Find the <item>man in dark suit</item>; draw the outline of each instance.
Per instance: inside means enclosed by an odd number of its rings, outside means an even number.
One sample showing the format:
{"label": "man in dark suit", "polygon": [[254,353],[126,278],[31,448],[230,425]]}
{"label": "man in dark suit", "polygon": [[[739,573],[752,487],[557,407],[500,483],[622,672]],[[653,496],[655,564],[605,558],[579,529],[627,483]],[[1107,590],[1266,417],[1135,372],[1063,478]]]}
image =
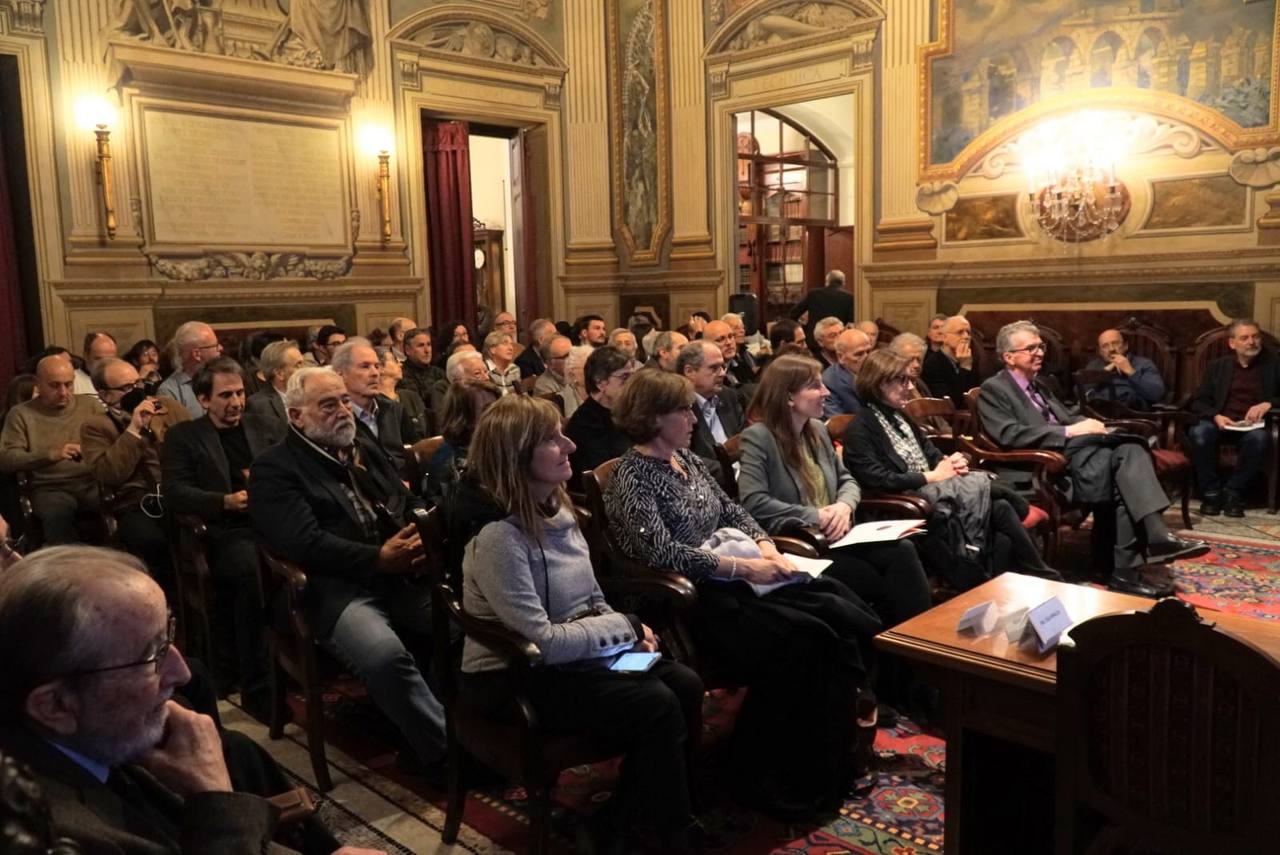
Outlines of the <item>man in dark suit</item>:
{"label": "man in dark suit", "polygon": [[1162,513],[1170,504],[1159,484],[1146,444],[1110,436],[1105,425],[1064,406],[1037,378],[1043,363],[1045,347],[1035,326],[1024,320],[1003,326],[997,338],[997,350],[1006,368],[982,384],[979,407],[983,427],[1004,449],[1044,448],[1064,453],[1068,462],[1069,492],[1073,503],[1108,507],[1095,513],[1095,559],[1108,562],[1101,550],[1111,546],[1111,588],[1152,598],[1172,592],[1144,582],[1138,572],[1145,563],[1166,563],[1207,553],[1204,543],[1176,538],[1163,522]]}
{"label": "man in dark suit", "polygon": [[610,413],[624,386],[635,370],[631,360],[619,348],[605,345],[594,350],[587,358],[583,367],[583,384],[588,396],[573,412],[565,428],[565,435],[574,442],[576,449],[570,456],[571,467],[576,476],[626,452],[631,445],[630,439],[614,425]]}
{"label": "man in dark suit", "polygon": [[[1194,465],[1202,494],[1200,513],[1211,516],[1222,513],[1234,517],[1244,517],[1244,493],[1255,476],[1262,470],[1269,443],[1268,432],[1262,426],[1268,413],[1280,404],[1280,361],[1274,353],[1263,348],[1261,329],[1255,320],[1237,318],[1229,327],[1228,347],[1234,352],[1210,363],[1199,387],[1192,398],[1189,410],[1200,418],[1188,431]],[[1218,469],[1218,448],[1221,441],[1234,442],[1238,450],[1236,467],[1223,486]]]}
{"label": "man in dark suit", "polygon": [[358,337],[349,340],[333,352],[331,367],[345,383],[356,418],[357,428],[377,445],[391,462],[397,471],[403,471],[405,462],[405,443],[412,444],[422,438],[400,403],[381,394],[379,389],[380,361],[375,350],[366,338]]}
{"label": "man in dark suit", "polygon": [[442,417],[440,387],[447,386],[445,369],[433,364],[433,346],[431,332],[425,329],[413,329],[406,333],[404,342],[405,360],[402,365],[403,375],[397,386],[417,393],[427,407],[427,423],[424,434],[431,436],[438,433]]}
{"label": "man in dark suit", "polygon": [[736,473],[723,471],[715,453],[715,447],[741,431],[744,425],[743,408],[740,397],[731,389],[726,389],[724,383],[725,365],[721,349],[709,341],[694,341],[682,348],[676,360],[676,373],[690,380],[694,388],[696,424],[689,448],[705,462],[711,475],[723,486],[735,481]]}
{"label": "man in dark suit", "polygon": [[947,319],[942,328],[942,345],[940,349],[927,351],[923,361],[922,377],[934,396],[949,398],[958,410],[966,407],[965,392],[979,384],[980,379],[974,368],[974,356],[972,352],[970,323],[962,316],[954,316]]}
{"label": "man in dark suit", "polygon": [[266,381],[261,389],[248,397],[245,407],[245,413],[273,417],[283,426],[287,426],[288,422],[284,404],[284,394],[289,377],[306,363],[295,341],[285,340],[266,345],[259,358],[258,365]]}
{"label": "man in dark suit", "polygon": [[411,575],[420,571],[424,559],[421,541],[407,515],[422,502],[411,494],[375,443],[358,433],[350,397],[340,377],[328,370],[306,367],[291,377],[287,401],[291,427],[285,439],[256,460],[251,472],[249,514],[260,537],[275,551],[300,565],[309,577],[303,603],[317,638],[361,678],[375,704],[392,720],[420,764],[430,773],[441,773],[444,760],[444,711],[423,677],[430,650],[429,588]]}
{"label": "man in dark suit", "polygon": [[547,343],[557,332],[554,323],[548,318],[537,318],[530,324],[528,332],[528,344],[515,360],[515,364],[520,368],[522,378],[541,376],[546,370],[546,365],[541,355]]}
{"label": "man in dark suit", "polygon": [[790,317],[797,320],[808,311],[808,321],[805,328],[806,338],[811,340],[813,336],[813,328],[817,321],[829,317],[835,317],[847,324],[853,321],[854,303],[852,294],[845,290],[845,274],[839,270],[831,270],[826,274],[825,287],[810,289],[799,303],[791,310]]}
{"label": "man in dark suit", "polygon": [[246,710],[264,722],[270,714],[269,674],[262,632],[262,612],[259,590],[259,563],[256,540],[246,515],[249,469],[261,452],[282,439],[287,429],[272,416],[245,414],[245,397],[241,370],[233,359],[222,357],[202,365],[192,380],[193,390],[205,411],[205,416],[170,428],[161,451],[161,481],[165,507],[170,513],[195,515],[206,522],[210,535],[208,542],[210,568],[222,603],[232,604],[230,609],[218,608],[219,615],[231,618],[239,681]]}

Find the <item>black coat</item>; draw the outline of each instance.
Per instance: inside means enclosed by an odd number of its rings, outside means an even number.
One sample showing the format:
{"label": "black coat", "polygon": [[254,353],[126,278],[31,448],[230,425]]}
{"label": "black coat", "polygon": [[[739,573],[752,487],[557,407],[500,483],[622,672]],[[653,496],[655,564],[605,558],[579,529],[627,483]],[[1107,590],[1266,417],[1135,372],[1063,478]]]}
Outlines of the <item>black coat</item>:
{"label": "black coat", "polygon": [[[696,400],[694,406],[697,420],[689,449],[701,458],[707,467],[709,473],[723,488],[734,479],[733,472],[723,472],[715,452],[716,442]],[[727,439],[741,432],[745,423],[742,400],[739,394],[731,388],[725,387],[719,395],[716,411]]]}
{"label": "black coat", "polygon": [[923,361],[921,376],[931,391],[933,397],[949,398],[957,409],[967,409],[965,393],[979,384],[978,373],[972,369],[963,368],[953,361],[942,351],[929,351]]}
{"label": "black coat", "polygon": [[257,415],[276,417],[286,427],[289,423],[287,413],[282,397],[274,387],[269,384],[247,398],[245,412]]}
{"label": "black coat", "polygon": [[[215,526],[225,525],[244,521],[242,514],[225,515],[223,497],[232,492],[230,467],[216,429],[207,416],[193,420],[176,425],[167,432],[161,451],[162,485],[165,507],[169,512],[195,515]],[[241,419],[253,460],[284,438],[289,429],[272,416],[246,412]]]}
{"label": "black coat", "polygon": [[809,314],[805,334],[811,339],[813,326],[820,320],[827,317],[834,317],[846,324],[854,320],[854,303],[853,294],[841,287],[822,287],[809,290],[802,299],[790,312],[791,319],[799,319],[807,310]]}
{"label": "black coat", "polygon": [[536,347],[530,346],[524,349],[514,361],[520,370],[522,379],[534,376],[540,376],[547,369]]}
{"label": "black coat", "polygon": [[625,453],[631,446],[631,440],[614,426],[609,410],[589,396],[572,414],[565,429],[565,434],[577,447],[571,458],[571,465],[575,475],[593,469],[600,464]]}
{"label": "black coat", "polygon": [[403,376],[396,386],[400,389],[409,389],[417,393],[433,416],[430,431],[427,435],[434,435],[441,415],[435,397],[437,385],[445,383],[446,377],[443,369],[433,365],[421,366],[407,359],[402,365]]}
{"label": "black coat", "polygon": [[[1221,414],[1225,405],[1237,362],[1236,354],[1232,353],[1209,362],[1204,376],[1189,405],[1189,410],[1202,418],[1211,419],[1214,415]],[[1254,403],[1270,402],[1274,410],[1280,410],[1280,360],[1273,351],[1265,349],[1256,358],[1262,369],[1262,379],[1263,399]]]}
{"label": "black coat", "polygon": [[398,471],[404,469],[406,455],[404,446],[415,442],[422,438],[420,428],[416,426],[401,403],[380,394],[376,396],[378,432],[377,436],[358,418],[356,419],[357,429],[361,434],[379,446]]}
{"label": "black coat", "polygon": [[357,441],[373,495],[367,497],[386,509],[376,536],[367,535],[342,484],[349,476],[344,466],[322,454],[292,428],[284,440],[256,459],[251,471],[249,515],[261,539],[277,552],[301,566],[310,580],[303,600],[318,635],[327,637],[343,608],[357,595],[395,596],[402,587],[415,584],[405,577],[375,575],[380,547],[422,502],[406,489],[397,472],[370,439],[358,435]]}
{"label": "black coat", "polygon": [[[927,482],[924,473],[909,470],[907,464],[894,449],[890,436],[873,412],[873,408],[883,408],[879,401],[864,405],[863,411],[854,418],[842,437],[843,457],[846,467],[867,492],[902,493],[917,490]],[[937,466],[945,455],[921,432],[917,425],[908,418],[907,423],[924,453],[930,468]]]}

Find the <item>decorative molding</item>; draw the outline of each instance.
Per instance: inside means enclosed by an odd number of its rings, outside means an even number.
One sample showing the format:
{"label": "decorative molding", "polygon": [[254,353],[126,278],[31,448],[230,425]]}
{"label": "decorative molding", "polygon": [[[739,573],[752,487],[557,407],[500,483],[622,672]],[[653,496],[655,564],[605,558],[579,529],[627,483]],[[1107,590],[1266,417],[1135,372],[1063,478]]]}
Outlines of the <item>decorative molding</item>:
{"label": "decorative molding", "polygon": [[422,91],[421,71],[420,64],[416,58],[402,58],[398,62],[401,84],[404,88],[416,91]]}
{"label": "decorative molding", "polygon": [[312,258],[302,253],[271,253],[257,252],[210,252],[198,258],[163,258],[154,254],[146,256],[154,269],[168,279],[182,281],[198,281],[210,279],[239,279],[251,281],[261,281],[285,278],[306,278],[328,280],[344,277],[351,270],[353,255],[331,258]]}
{"label": "decorative molding", "polygon": [[561,106],[561,102],[563,86],[560,81],[549,81],[544,84],[543,106],[549,109],[559,110]]}
{"label": "decorative molding", "polygon": [[944,182],[929,182],[918,187],[916,197],[916,205],[921,211],[933,215],[939,215],[951,210],[961,197],[957,186],[954,182],[946,181]]}
{"label": "decorative molding", "polygon": [[869,27],[876,28],[886,15],[878,3],[866,0],[766,0],[761,3],[748,4],[725,19],[709,40],[706,55],[731,54],[738,58],[773,55],[807,45],[841,39],[852,33]]}
{"label": "decorative molding", "polygon": [[1280,244],[1280,192],[1273,192],[1264,197],[1269,209],[1261,216],[1257,222],[1259,245],[1271,246]]}
{"label": "decorative molding", "polygon": [[0,0],[0,12],[4,12],[10,23],[12,32],[40,34],[44,32],[44,10],[47,0]]}
{"label": "decorative molding", "polygon": [[560,73],[561,77],[567,69],[563,59],[549,43],[529,27],[498,13],[479,8],[475,4],[454,2],[439,5],[407,18],[391,30],[387,39],[413,46],[421,51],[480,64],[533,69]]}
{"label": "decorative molding", "polygon": [[382,279],[360,281],[351,279],[325,281],[301,279],[289,280],[273,280],[274,285],[266,286],[262,282],[229,280],[103,280],[99,281],[61,280],[50,283],[60,302],[67,307],[144,306],[148,308],[178,305],[278,304],[301,305],[323,302],[368,302],[417,296],[421,288],[421,280],[415,278],[401,281]]}
{"label": "decorative molding", "polygon": [[1232,158],[1228,170],[1231,177],[1242,185],[1260,189],[1268,188],[1280,182],[1280,146],[1268,149],[1264,148],[1249,149],[1238,153]]}

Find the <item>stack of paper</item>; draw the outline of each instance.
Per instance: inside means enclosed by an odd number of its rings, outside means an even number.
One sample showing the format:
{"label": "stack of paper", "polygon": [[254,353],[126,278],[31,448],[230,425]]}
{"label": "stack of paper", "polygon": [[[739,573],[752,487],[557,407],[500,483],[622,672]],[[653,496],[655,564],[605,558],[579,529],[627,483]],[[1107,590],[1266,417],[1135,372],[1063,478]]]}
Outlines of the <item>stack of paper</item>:
{"label": "stack of paper", "polygon": [[830,548],[840,548],[858,544],[890,541],[924,532],[924,519],[907,519],[905,520],[884,520],[854,525],[843,538],[830,545]]}

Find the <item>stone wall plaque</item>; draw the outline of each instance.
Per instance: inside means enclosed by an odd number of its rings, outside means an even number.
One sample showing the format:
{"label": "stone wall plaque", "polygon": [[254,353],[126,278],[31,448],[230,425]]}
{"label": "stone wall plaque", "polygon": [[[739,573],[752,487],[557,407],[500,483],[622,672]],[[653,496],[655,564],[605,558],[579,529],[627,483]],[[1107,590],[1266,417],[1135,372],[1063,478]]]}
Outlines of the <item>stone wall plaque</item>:
{"label": "stone wall plaque", "polygon": [[147,236],[153,250],[175,251],[216,248],[240,250],[282,248],[323,253],[348,253],[352,244],[350,210],[342,135],[339,126],[320,126],[212,115],[153,108],[143,112],[141,153],[148,211]]}

